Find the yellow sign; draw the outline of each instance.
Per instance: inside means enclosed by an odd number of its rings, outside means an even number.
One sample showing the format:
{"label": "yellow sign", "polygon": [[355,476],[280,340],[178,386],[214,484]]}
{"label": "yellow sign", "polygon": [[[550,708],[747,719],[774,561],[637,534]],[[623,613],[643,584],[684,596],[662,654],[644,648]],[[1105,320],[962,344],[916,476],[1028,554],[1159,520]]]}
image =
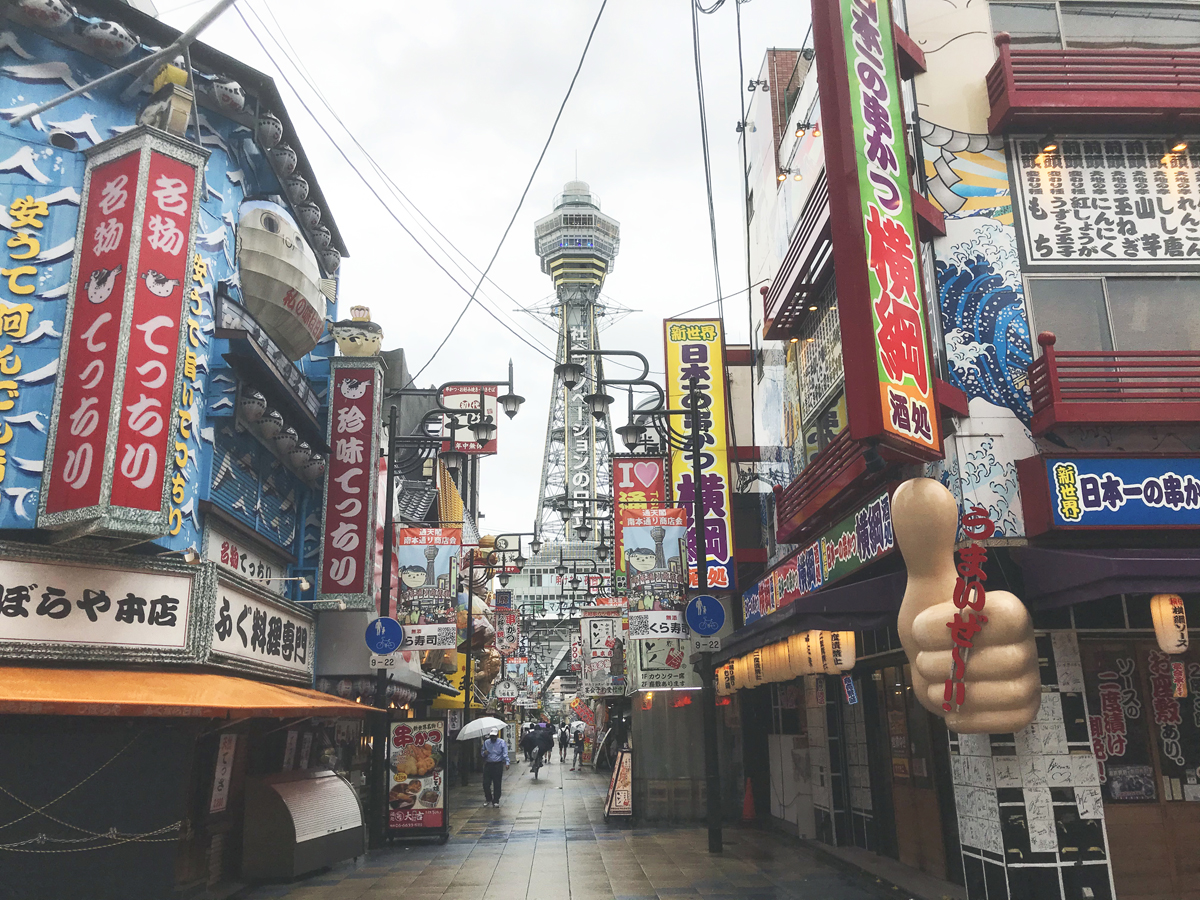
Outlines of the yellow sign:
{"label": "yellow sign", "polygon": [[[464,709],[463,681],[465,677],[466,655],[459,652],[456,656],[457,662],[457,672],[445,676],[451,685],[460,692],[454,696],[440,695],[433,700],[432,709]],[[472,709],[483,709],[478,699],[472,697]],[[474,664],[472,670],[472,675],[476,674],[477,670]]]}
{"label": "yellow sign", "polygon": [[[729,478],[727,400],[722,326],[719,320],[664,320],[667,397],[669,409],[692,409],[692,384],[696,387],[696,405],[702,431],[701,472],[704,507],[703,536],[707,562],[707,588],[732,588],[735,583],[731,505],[731,487]],[[688,514],[689,584],[697,588],[694,510],[694,449],[690,446],[685,450],[671,450],[671,479],[675,505],[686,509]],[[676,430],[691,435],[691,415],[671,419]]]}

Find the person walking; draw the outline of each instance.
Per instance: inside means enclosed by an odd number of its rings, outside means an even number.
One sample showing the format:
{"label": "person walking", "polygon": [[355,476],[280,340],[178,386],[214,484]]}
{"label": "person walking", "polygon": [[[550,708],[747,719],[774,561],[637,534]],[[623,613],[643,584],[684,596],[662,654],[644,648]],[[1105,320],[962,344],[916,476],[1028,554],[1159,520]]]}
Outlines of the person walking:
{"label": "person walking", "polygon": [[487,738],[483,741],[481,755],[484,761],[483,770],[483,785],[485,797],[485,806],[499,807],[504,773],[510,764],[507,742],[499,738],[497,729],[492,727]]}
{"label": "person walking", "polygon": [[524,753],[526,762],[531,762],[533,752],[535,745],[535,736],[532,726],[526,729],[520,741],[520,748]]}
{"label": "person walking", "polygon": [[546,726],[539,726],[536,730],[535,745],[540,751],[541,760],[544,764],[548,764],[551,760],[554,743],[554,739],[552,734]]}
{"label": "person walking", "polygon": [[558,742],[560,751],[560,762],[565,763],[567,748],[570,742],[569,733],[569,728],[565,725],[559,728]]}
{"label": "person walking", "polygon": [[573,739],[573,747],[574,753],[571,771],[575,771],[577,768],[581,770],[583,766],[584,737],[583,733],[583,729],[579,729],[574,732]]}

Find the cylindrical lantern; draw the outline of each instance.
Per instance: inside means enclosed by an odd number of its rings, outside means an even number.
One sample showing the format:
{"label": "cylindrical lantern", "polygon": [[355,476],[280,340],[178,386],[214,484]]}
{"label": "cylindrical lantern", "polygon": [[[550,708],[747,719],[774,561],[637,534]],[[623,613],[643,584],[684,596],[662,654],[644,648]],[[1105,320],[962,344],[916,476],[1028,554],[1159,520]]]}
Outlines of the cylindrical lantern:
{"label": "cylindrical lantern", "polygon": [[814,632],[819,648],[816,652],[819,654],[817,658],[818,662],[817,672],[828,674],[835,674],[837,670],[834,666],[831,648],[830,632],[824,631]]}
{"label": "cylindrical lantern", "polygon": [[770,680],[774,682],[782,682],[790,680],[790,668],[788,664],[786,644],[778,642],[767,646],[769,663]]}
{"label": "cylindrical lantern", "polygon": [[748,655],[749,667],[749,682],[751,686],[756,687],[766,683],[766,675],[762,648],[758,648]]}
{"label": "cylindrical lantern", "polygon": [[830,648],[835,670],[839,672],[844,672],[853,669],[856,661],[856,653],[855,632],[851,631],[830,632]]}
{"label": "cylindrical lantern", "polygon": [[1186,614],[1182,598],[1176,594],[1156,594],[1151,599],[1151,612],[1158,645],[1163,652],[1169,654],[1182,654],[1188,650],[1188,639]]}
{"label": "cylindrical lantern", "polygon": [[803,633],[792,634],[787,642],[790,674],[794,678],[801,677],[809,673],[806,664]]}
{"label": "cylindrical lantern", "polygon": [[734,671],[734,679],[739,689],[749,688],[754,686],[750,679],[749,674],[750,670],[748,657],[744,656],[739,656],[733,661]]}

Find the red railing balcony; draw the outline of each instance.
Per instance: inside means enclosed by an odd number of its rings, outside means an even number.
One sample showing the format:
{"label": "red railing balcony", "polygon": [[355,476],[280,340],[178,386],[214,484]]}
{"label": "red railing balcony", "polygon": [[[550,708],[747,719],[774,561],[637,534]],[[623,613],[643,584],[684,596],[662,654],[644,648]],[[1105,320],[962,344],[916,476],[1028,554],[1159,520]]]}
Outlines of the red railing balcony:
{"label": "red railing balcony", "polygon": [[1018,131],[1068,133],[1100,129],[1106,133],[1150,128],[1178,133],[1194,127],[1200,120],[1200,52],[1162,50],[1120,50],[1098,49],[1054,50],[1013,49],[1006,33],[995,36],[1000,53],[986,80],[991,110],[988,129],[993,133]]}
{"label": "red railing balcony", "polygon": [[1200,422],[1200,351],[1152,351],[1130,352],[1091,351],[1059,351],[1055,349],[1056,335],[1044,331],[1037,337],[1044,353],[1028,366],[1032,411],[1031,431],[1037,437],[1060,425],[1098,426],[1107,425],[1159,425]]}

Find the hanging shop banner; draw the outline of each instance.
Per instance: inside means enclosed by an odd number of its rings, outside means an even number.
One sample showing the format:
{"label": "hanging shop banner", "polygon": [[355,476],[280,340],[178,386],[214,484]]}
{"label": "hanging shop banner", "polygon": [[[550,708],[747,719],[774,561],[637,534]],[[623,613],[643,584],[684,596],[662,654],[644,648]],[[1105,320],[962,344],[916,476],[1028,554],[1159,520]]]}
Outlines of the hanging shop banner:
{"label": "hanging shop banner", "polygon": [[1012,139],[1009,157],[1015,164],[1022,255],[1028,267],[1049,266],[1057,269],[1111,267],[1194,269],[1200,256],[1200,227],[1193,200],[1200,188],[1196,170],[1198,160],[1190,160],[1188,151],[1171,152],[1172,141],[1159,136],[1130,138],[1122,136],[1063,138],[1054,151],[1042,152],[1040,140]]}
{"label": "hanging shop banner", "polygon": [[883,493],[824,533],[818,540],[797,552],[765,576],[753,587],[743,593],[743,615],[745,624],[772,613],[821,588],[839,580],[894,550],[890,497]]}
{"label": "hanging shop banner", "polygon": [[684,509],[626,509],[617,512],[617,532],[620,536],[627,580],[627,592],[630,611],[641,611],[671,609],[682,610],[686,604],[687,576],[684,563],[688,537],[688,515]]}
{"label": "hanging shop banner", "polygon": [[203,182],[198,174],[209,154],[194,145],[154,129],[138,128],[89,150],[61,354],[39,509],[39,528],[82,528],[92,533],[134,534],[157,538],[182,529],[182,513],[171,514],[168,478],[175,460],[184,468],[195,449],[185,442],[198,427],[192,386],[198,349],[204,341],[195,301],[185,301],[191,281],[192,245]]}
{"label": "hanging shop banner", "polygon": [[599,607],[581,610],[581,632],[582,662],[580,694],[592,697],[624,694],[625,682],[625,650],[628,640],[627,624],[620,608]]}
{"label": "hanging shop banner", "polygon": [[632,767],[632,750],[627,748],[617,749],[617,756],[611,776],[604,809],[604,816],[632,816],[632,808],[631,771]]}
{"label": "hanging shop banner", "polygon": [[382,363],[380,359],[339,357],[331,360],[327,433],[331,450],[325,480],[322,554],[318,590],[323,605],[344,601],[349,608],[375,610],[374,584],[376,507],[378,480],[375,476],[382,391]]}
{"label": "hanging shop banner", "polygon": [[314,619],[309,613],[300,611],[281,599],[270,599],[221,580],[218,585],[210,663],[280,677],[287,677],[309,683],[313,669]]}
{"label": "hanging shop banner", "polygon": [[442,452],[455,451],[471,454],[496,454],[498,446],[498,430],[496,436],[482,445],[476,440],[470,428],[471,424],[479,422],[482,415],[490,419],[492,425],[498,425],[498,389],[496,385],[447,386],[442,393],[442,404],[449,409],[462,410],[461,414],[444,414],[441,434],[442,440]]}
{"label": "hanging shop banner", "polygon": [[496,634],[495,643],[496,649],[502,656],[508,656],[516,653],[519,647],[520,638],[519,629],[519,617],[517,613],[510,610],[505,612],[496,611]]}
{"label": "hanging shop banner", "polygon": [[220,737],[212,791],[210,798],[210,814],[224,812],[227,807],[228,798],[232,778],[234,758],[236,750],[237,734],[224,733]]}
{"label": "hanging shop banner", "polygon": [[443,829],[448,823],[446,799],[445,758],[446,722],[441,719],[422,721],[405,721],[392,724],[390,738],[390,763],[388,773],[388,825],[391,830]]}
{"label": "hanging shop banner", "polygon": [[164,572],[111,567],[94,562],[70,561],[47,554],[0,558],[0,653],[8,657],[37,658],[76,658],[100,653],[114,656],[199,662],[195,655],[202,640],[194,600],[204,589],[193,583],[198,569],[177,563]]}
{"label": "hanging shop banner", "polygon": [[1018,461],[1018,476],[1030,535],[1058,529],[1200,527],[1200,458],[1135,458],[1058,458],[1033,457]]}
{"label": "hanging shop banner", "polygon": [[[666,507],[668,503],[666,489],[666,459],[662,457],[628,456],[613,456],[613,474],[612,481],[614,500],[614,515],[619,520],[620,512],[625,509],[649,509]],[[622,530],[617,526],[614,530],[614,574],[619,580],[626,575]]]}
{"label": "hanging shop banner", "polygon": [[691,651],[690,639],[670,638],[654,638],[635,641],[631,647],[633,688],[639,690],[698,687],[701,682],[688,661]]}
{"label": "hanging shop banner", "polygon": [[570,670],[577,673],[582,670],[582,661],[583,653],[582,636],[578,634],[572,635],[570,647]]}
{"label": "hanging shop banner", "polygon": [[912,191],[890,5],[869,0],[833,0],[811,4],[814,43],[828,50],[817,55],[818,79],[822,85],[821,124],[829,177],[829,205],[850,434],[856,440],[881,439],[892,447],[921,460],[941,457],[941,438],[932,387],[933,368],[928,345],[918,241],[912,206]]}
{"label": "hanging shop banner", "polygon": [[284,578],[287,568],[286,563],[278,558],[269,558],[239,538],[232,537],[214,525],[210,520],[206,526],[205,557],[279,595],[285,594],[288,582]]}
{"label": "hanging shop banner", "polygon": [[[672,409],[690,409],[692,401],[689,392],[691,379],[697,379],[699,389],[698,412],[702,428],[704,448],[701,452],[702,493],[705,511],[702,531],[707,558],[707,588],[731,588],[735,585],[736,567],[733,558],[733,534],[728,455],[727,389],[724,364],[724,342],[721,320],[664,320],[668,407]],[[671,484],[675,503],[686,510],[689,528],[688,545],[689,585],[697,588],[694,522],[693,449],[673,450],[671,458]],[[677,420],[679,430],[690,434],[691,415]]]}
{"label": "hanging shop banner", "polygon": [[628,617],[629,627],[629,639],[632,641],[663,638],[690,639],[690,631],[685,620],[685,613],[678,610],[654,610],[656,611],[630,612]]}
{"label": "hanging shop banner", "polygon": [[1083,667],[1090,732],[1104,798],[1111,801],[1155,801],[1158,790],[1151,756],[1152,752],[1145,723],[1148,713],[1139,672],[1135,645],[1130,642],[1097,642],[1080,640],[1079,647]]}
{"label": "hanging shop banner", "polygon": [[[401,620],[414,643],[414,649],[454,649],[457,645],[458,608],[457,589],[458,560],[461,544],[461,530],[442,528],[399,528],[397,532],[395,550],[400,576],[400,590],[398,605]],[[424,639],[420,646],[415,643],[418,638]]]}

